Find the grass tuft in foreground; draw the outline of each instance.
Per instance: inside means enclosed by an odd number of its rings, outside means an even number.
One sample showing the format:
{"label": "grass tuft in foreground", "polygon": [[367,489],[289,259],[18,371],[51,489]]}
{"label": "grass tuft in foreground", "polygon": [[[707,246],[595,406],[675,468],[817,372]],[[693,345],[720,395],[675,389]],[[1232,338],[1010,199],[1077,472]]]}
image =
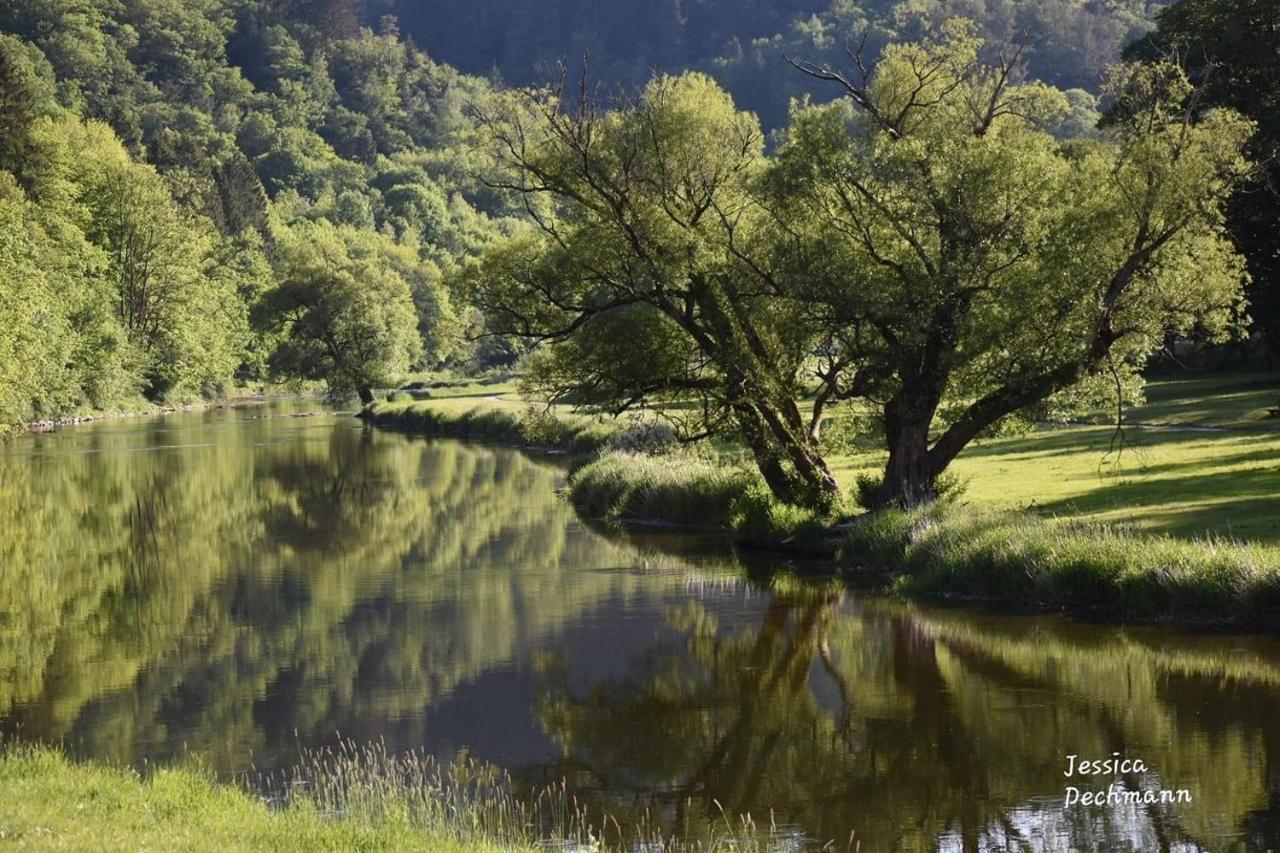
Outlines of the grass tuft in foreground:
{"label": "grass tuft in foreground", "polygon": [[344,778],[327,781],[322,791],[301,793],[284,808],[274,809],[235,786],[218,784],[209,773],[192,768],[158,770],[146,781],[132,771],[74,764],[53,749],[18,746],[8,748],[0,758],[0,840],[33,850],[262,850],[285,851],[346,850],[421,850],[489,853],[532,849],[532,842],[470,822],[474,809],[455,816],[446,812],[447,801],[423,809],[426,798],[410,794],[409,786],[397,784],[359,790],[348,783],[357,781],[350,770]]}
{"label": "grass tuft in foreground", "polygon": [[628,828],[603,815],[593,827],[586,810],[563,784],[548,787],[526,799],[516,796],[509,778],[490,765],[462,760],[446,766],[416,754],[393,755],[380,744],[362,747],[347,743],[337,749],[313,754],[274,786],[288,793],[278,808],[237,786],[219,783],[200,766],[158,770],[146,780],[134,771],[73,763],[56,749],[18,744],[0,749],[0,842],[31,850],[338,851],[431,851],[437,853],[512,853],[542,849],[584,850],[654,850],[754,853],[777,849],[771,831],[758,828],[749,816],[687,820],[683,837],[671,837],[646,815]]}

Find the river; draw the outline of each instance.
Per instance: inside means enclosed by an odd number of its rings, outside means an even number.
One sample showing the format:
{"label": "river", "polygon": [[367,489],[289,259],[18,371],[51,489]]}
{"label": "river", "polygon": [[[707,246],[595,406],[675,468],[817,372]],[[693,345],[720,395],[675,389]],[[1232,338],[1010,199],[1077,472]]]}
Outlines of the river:
{"label": "river", "polygon": [[[225,777],[290,767],[304,750],[350,741],[494,763],[529,787],[563,779],[582,800],[625,821],[647,810],[674,833],[690,821],[749,812],[786,847],[855,839],[861,850],[1249,850],[1280,846],[1280,642],[1274,637],[1081,624],[1054,617],[1002,616],[928,606],[821,584],[756,582],[772,568],[755,558],[749,566],[717,543],[607,535],[582,524],[558,494],[564,469],[513,450],[413,438],[374,430],[347,416],[292,417],[304,404],[278,404],[101,423],[10,440],[0,447],[0,725],[6,735],[59,744],[77,757],[141,766],[198,756]],[[1131,762],[1127,773],[1066,777],[1073,764],[1116,755]],[[1068,804],[1071,792],[1107,791],[1114,795],[1101,805]],[[1151,791],[1157,803],[1134,802],[1125,792]],[[1181,801],[1159,803],[1160,791],[1185,793]]]}

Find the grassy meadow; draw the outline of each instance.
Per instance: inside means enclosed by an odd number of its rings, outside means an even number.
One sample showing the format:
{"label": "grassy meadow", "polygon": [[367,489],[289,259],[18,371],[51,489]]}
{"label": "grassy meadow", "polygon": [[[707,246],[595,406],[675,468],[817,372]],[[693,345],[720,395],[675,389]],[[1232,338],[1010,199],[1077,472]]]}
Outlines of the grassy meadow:
{"label": "grassy meadow", "polygon": [[[1043,516],[1105,523],[1180,538],[1220,537],[1280,545],[1280,419],[1269,419],[1267,410],[1280,402],[1280,377],[1257,374],[1230,374],[1205,378],[1160,380],[1147,386],[1147,403],[1128,413],[1123,440],[1116,438],[1115,425],[1043,427],[1025,435],[980,440],[965,451],[952,468],[967,485],[963,501],[983,508],[1031,510]],[[871,454],[832,460],[841,483],[851,485],[858,473],[873,471],[883,457]]]}
{"label": "grassy meadow", "polygon": [[[1280,404],[1280,374],[1240,373],[1157,380],[1147,385],[1147,403],[1130,411],[1122,439],[1099,412],[1095,425],[1043,426],[1025,434],[978,440],[963,453],[951,469],[965,484],[962,502],[982,509],[1029,510],[1043,517],[1094,522],[1183,539],[1213,537],[1280,545],[1280,419],[1269,418],[1267,410]],[[475,385],[433,392],[428,402],[380,404],[382,409],[425,408],[459,418],[477,410],[499,410],[517,418],[530,409],[512,383]],[[869,452],[831,456],[829,460],[842,485],[851,493],[858,474],[879,472],[884,454]]]}

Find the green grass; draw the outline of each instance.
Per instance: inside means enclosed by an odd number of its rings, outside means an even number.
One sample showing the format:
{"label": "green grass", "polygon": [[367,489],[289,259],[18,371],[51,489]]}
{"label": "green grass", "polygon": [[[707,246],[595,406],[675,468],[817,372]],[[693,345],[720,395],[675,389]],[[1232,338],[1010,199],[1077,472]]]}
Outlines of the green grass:
{"label": "green grass", "polygon": [[759,475],[750,470],[677,454],[661,456],[616,452],[607,454],[575,472],[570,479],[569,496],[576,509],[589,517],[605,520],[657,520],[677,525],[727,527],[732,522],[734,507],[760,483]]}
{"label": "green grass", "polygon": [[1263,373],[1195,374],[1188,378],[1159,379],[1148,383],[1145,394],[1146,402],[1127,413],[1126,418],[1129,422],[1171,425],[1193,424],[1212,427],[1280,432],[1280,419],[1269,417],[1268,410],[1280,404],[1280,375]]}
{"label": "green grass", "polygon": [[510,779],[491,766],[468,760],[444,766],[415,754],[393,755],[379,744],[361,747],[348,743],[336,750],[310,754],[289,775],[290,800],[274,808],[237,785],[220,783],[198,766],[158,769],[146,778],[131,770],[73,763],[57,750],[42,746],[10,745],[0,749],[0,844],[31,850],[160,851],[430,851],[436,853],[532,853],[537,850],[658,850],[753,853],[774,849],[767,831],[746,815],[686,820],[687,838],[669,836],[647,813],[634,825],[624,825],[605,814],[592,823],[587,809],[564,784],[551,785],[525,800],[514,795]]}
{"label": "green grass", "polygon": [[894,574],[894,587],[903,593],[978,598],[1147,620],[1265,622],[1280,611],[1280,550],[1220,540],[1184,541],[1162,536],[1137,535],[1106,526],[1049,523],[1026,514],[971,509],[943,504],[914,512],[888,511],[858,519],[851,525],[844,553],[845,563]]}
{"label": "green grass", "polygon": [[[1265,410],[1280,402],[1280,377],[1254,374],[1226,375],[1150,382],[1146,404],[1128,413],[1129,422],[1162,425],[1195,425],[1227,430],[1218,432],[1128,427],[1119,442],[1112,426],[1044,427],[1023,435],[981,440],[968,448],[951,467],[955,475],[968,484],[963,500],[977,508],[1029,510],[1040,517],[1104,523],[1142,532],[1186,539],[1217,537],[1280,545],[1280,420],[1267,419]],[[879,473],[884,454],[868,453],[832,458],[832,466],[842,485],[850,489],[860,473]]]}
{"label": "green grass", "polygon": [[145,781],[132,771],[74,764],[54,750],[32,747],[11,747],[0,756],[0,842],[31,850],[157,851],[162,850],[215,851],[238,850],[306,851],[327,850],[409,850],[489,853],[534,849],[532,842],[503,840],[482,825],[470,826],[468,812],[450,817],[443,804],[424,809],[424,799],[405,790],[383,790],[358,798],[346,797],[341,811],[335,809],[331,790],[274,810],[235,786],[218,784],[206,772],[190,769],[160,769]]}
{"label": "green grass", "polygon": [[[1180,429],[1127,429],[1123,444],[1116,444],[1112,426],[1044,427],[1023,435],[981,440],[967,449],[952,467],[956,477],[969,483],[963,499],[972,506],[1001,510],[1028,510],[1041,517],[1104,523],[1142,532],[1184,539],[1220,537],[1280,545],[1280,419],[1267,419],[1265,410],[1280,401],[1280,377],[1266,374],[1215,374],[1151,382],[1147,389],[1147,403],[1129,413],[1128,421],[1161,425],[1190,424],[1228,429],[1223,432],[1202,432]],[[528,403],[510,393],[481,398],[436,399],[416,405],[463,419],[476,417],[477,410],[502,410],[517,420],[528,410]],[[878,474],[884,462],[883,453],[865,453],[832,457],[830,461],[840,483],[851,493],[858,474]],[[557,407],[555,416],[569,421],[578,417]],[[518,444],[524,440],[513,432],[505,441]],[[602,432],[613,425],[597,424]]]}

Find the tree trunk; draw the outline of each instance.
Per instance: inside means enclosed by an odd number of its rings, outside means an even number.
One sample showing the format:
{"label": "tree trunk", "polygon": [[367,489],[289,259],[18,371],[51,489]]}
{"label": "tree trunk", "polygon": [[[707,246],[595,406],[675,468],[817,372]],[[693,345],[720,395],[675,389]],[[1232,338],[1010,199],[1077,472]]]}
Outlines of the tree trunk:
{"label": "tree trunk", "polygon": [[930,457],[929,430],[933,413],[932,407],[899,393],[885,407],[886,434],[889,451],[889,457],[882,486],[876,504],[876,509],[889,507],[912,508],[936,500],[936,482],[939,472]]}
{"label": "tree trunk", "polygon": [[745,440],[765,481],[774,497],[783,503],[825,511],[838,502],[840,495],[839,487],[826,462],[816,450],[781,426],[775,413],[762,413],[761,406],[742,403],[734,406],[736,418]]}
{"label": "tree trunk", "polygon": [[359,398],[363,406],[369,406],[374,402],[375,398],[371,389],[366,386],[360,386],[358,389]]}

